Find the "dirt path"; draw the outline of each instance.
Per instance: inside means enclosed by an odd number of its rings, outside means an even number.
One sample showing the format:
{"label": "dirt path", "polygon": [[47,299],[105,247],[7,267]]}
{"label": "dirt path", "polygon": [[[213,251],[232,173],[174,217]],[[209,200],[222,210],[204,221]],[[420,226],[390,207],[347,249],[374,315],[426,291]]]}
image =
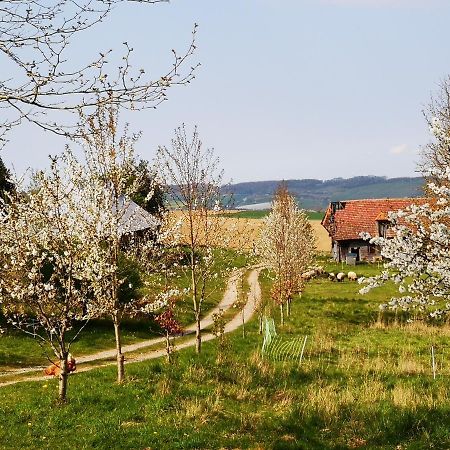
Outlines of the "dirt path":
{"label": "dirt path", "polygon": [[[242,271],[236,271],[230,277],[223,297],[221,301],[201,322],[202,330],[213,324],[213,315],[221,310],[226,310],[232,307],[237,298],[237,287],[238,281],[242,275]],[[243,310],[244,323],[250,320],[261,297],[261,291],[258,279],[261,268],[252,269],[248,277],[249,290],[246,303]],[[115,349],[112,349],[77,358],[77,373],[84,372],[98,368],[117,364],[116,361],[108,361],[95,365],[83,365],[83,364],[116,357]],[[165,349],[158,349],[126,357],[125,364],[158,358],[165,355]],[[164,342],[165,337],[152,339],[129,345],[123,347],[123,353],[135,352],[142,349]],[[238,312],[225,326],[225,334],[233,331],[242,325],[242,313]],[[42,372],[43,366],[37,366],[10,371],[0,376],[0,381],[2,376],[11,376],[40,371]],[[0,382],[0,387],[26,381],[33,381],[49,379],[48,376],[32,376],[4,382]],[[176,349],[181,349],[195,345],[195,338],[176,344]],[[193,334],[195,331],[195,323],[185,328],[185,334]],[[214,339],[214,335],[210,334],[202,334],[202,343]]]}

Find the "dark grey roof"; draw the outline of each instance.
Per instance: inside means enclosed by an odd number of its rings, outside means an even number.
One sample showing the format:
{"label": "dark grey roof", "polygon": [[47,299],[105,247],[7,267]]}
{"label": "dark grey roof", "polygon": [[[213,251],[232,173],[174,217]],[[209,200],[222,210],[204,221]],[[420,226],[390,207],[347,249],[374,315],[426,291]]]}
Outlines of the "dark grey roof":
{"label": "dark grey roof", "polygon": [[120,218],[119,231],[121,235],[128,233],[140,231],[148,229],[154,229],[160,224],[160,220],[145,210],[130,199],[129,199],[124,196],[119,197],[119,207],[122,213]]}

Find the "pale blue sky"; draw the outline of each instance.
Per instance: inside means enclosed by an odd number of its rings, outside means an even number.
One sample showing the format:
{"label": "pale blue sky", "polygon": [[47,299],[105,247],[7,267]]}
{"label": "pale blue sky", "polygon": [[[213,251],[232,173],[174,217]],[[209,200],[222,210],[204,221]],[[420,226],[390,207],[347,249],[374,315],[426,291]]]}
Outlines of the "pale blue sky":
{"label": "pale blue sky", "polygon": [[[172,0],[170,4],[119,7],[106,22],[95,29],[73,48],[73,58],[80,61],[99,50],[113,48],[119,53],[121,41],[127,40],[135,49],[135,64],[158,76],[171,62],[170,48],[183,49],[188,43],[194,21],[199,24],[197,42],[198,50],[192,62],[201,62],[196,79],[191,85],[169,90],[169,100],[156,110],[136,112],[126,116],[133,130],[144,132],[137,149],[144,158],[151,159],[158,145],[170,143],[174,128],[184,122],[190,128],[197,123],[204,145],[215,148],[228,177],[238,181],[273,179],[346,177],[372,174],[392,177],[414,175],[420,146],[431,139],[421,112],[440,81],[450,73],[450,2],[437,0],[292,0],[279,1],[258,0]],[[44,167],[47,153],[58,153],[64,146],[64,140],[22,125],[11,136],[11,143],[3,154],[5,161],[14,164],[19,172],[28,166]]]}

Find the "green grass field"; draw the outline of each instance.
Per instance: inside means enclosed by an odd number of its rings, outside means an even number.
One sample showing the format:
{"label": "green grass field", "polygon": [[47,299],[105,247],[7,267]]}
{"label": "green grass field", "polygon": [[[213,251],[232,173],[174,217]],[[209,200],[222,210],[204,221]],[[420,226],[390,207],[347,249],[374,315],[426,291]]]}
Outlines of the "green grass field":
{"label": "green grass field", "polygon": [[[238,212],[228,213],[224,213],[225,217],[235,218],[250,219],[261,219],[267,216],[270,212],[270,210],[243,210]],[[307,211],[307,215],[310,220],[321,220],[325,213],[318,211]]]}
{"label": "green grass field", "polygon": [[[26,383],[1,388],[0,449],[40,448],[195,449],[201,448],[300,449],[450,449],[450,395],[448,387],[450,372],[449,325],[438,326],[393,322],[386,326],[378,318],[378,305],[395,293],[395,287],[389,284],[362,297],[358,292],[360,286],[352,282],[332,282],[323,276],[310,281],[301,298],[294,299],[291,316],[282,329],[279,325],[278,309],[273,309],[279,335],[286,339],[296,336],[309,336],[302,365],[295,361],[277,362],[260,358],[261,339],[256,318],[247,326],[247,338],[243,338],[239,329],[227,338],[227,345],[218,358],[217,342],[205,343],[203,354],[198,358],[191,349],[178,352],[176,363],[170,367],[162,360],[132,364],[127,368],[128,380],[124,385],[115,385],[115,368],[98,369],[69,377],[69,403],[61,406],[55,403],[57,381]],[[376,274],[378,266],[358,265],[355,270],[360,275]],[[260,278],[265,299],[269,300],[270,280],[264,272]],[[432,375],[430,360],[431,344],[436,350],[436,380]],[[327,269],[338,272],[341,265],[327,263]]]}

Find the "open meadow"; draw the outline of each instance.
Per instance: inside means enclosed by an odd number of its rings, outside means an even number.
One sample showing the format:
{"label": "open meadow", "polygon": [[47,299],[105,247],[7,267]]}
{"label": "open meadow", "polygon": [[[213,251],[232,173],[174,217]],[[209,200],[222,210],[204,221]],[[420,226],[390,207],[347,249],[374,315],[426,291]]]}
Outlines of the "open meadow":
{"label": "open meadow", "polygon": [[[301,298],[294,298],[291,315],[280,328],[276,308],[273,313],[279,337],[286,340],[308,336],[302,361],[295,360],[275,361],[260,354],[262,341],[256,316],[247,324],[245,338],[240,328],[220,341],[205,342],[202,355],[196,355],[193,349],[180,350],[171,366],[162,359],[129,364],[127,381],[121,385],[115,384],[115,367],[96,369],[70,376],[69,402],[63,406],[55,403],[56,380],[26,382],[1,388],[0,448],[63,448],[185,449],[208,448],[298,449],[341,449],[354,448],[377,449],[444,449],[450,447],[450,397],[448,386],[450,372],[449,349],[450,327],[445,323],[434,325],[422,323],[411,324],[394,317],[387,322],[379,319],[378,306],[395,292],[394,286],[388,285],[361,296],[358,284],[347,280],[341,283],[331,281],[324,275],[309,281]],[[263,271],[260,277],[263,299],[269,301],[271,280]],[[378,265],[357,265],[357,275],[373,275],[379,271]],[[339,271],[343,266],[321,260],[327,271]],[[431,345],[435,352],[435,380],[431,361]]]}

